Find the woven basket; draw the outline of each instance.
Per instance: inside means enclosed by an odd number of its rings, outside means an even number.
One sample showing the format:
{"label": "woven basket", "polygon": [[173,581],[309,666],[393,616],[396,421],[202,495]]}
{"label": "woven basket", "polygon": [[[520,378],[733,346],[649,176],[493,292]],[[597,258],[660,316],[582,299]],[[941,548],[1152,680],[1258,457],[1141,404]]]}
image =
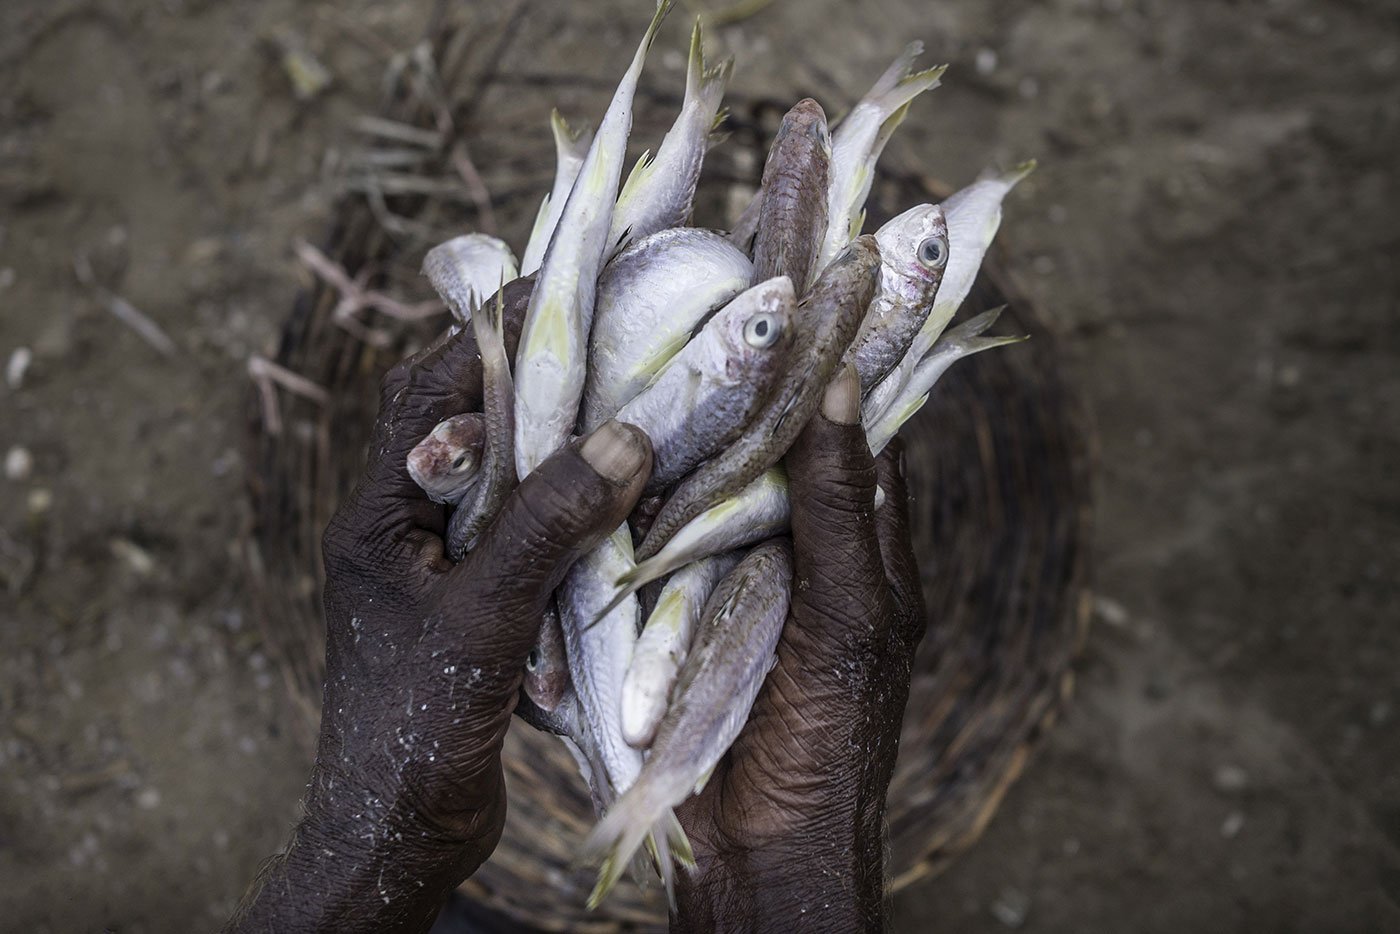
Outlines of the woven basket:
{"label": "woven basket", "polygon": [[[890,881],[895,890],[936,871],[975,841],[1072,689],[1072,664],[1086,633],[1091,435],[1076,397],[1063,382],[1050,323],[1024,298],[998,258],[992,256],[959,318],[1005,302],[1010,306],[997,331],[1031,333],[1029,343],[978,355],[954,366],[904,435],[930,624],[917,661],[889,803]],[[329,403],[282,395],[279,433],[269,432],[259,396],[250,401],[252,527],[245,547],[260,621],[297,704],[308,743],[314,738],[323,672],[320,533],[362,466],[380,376],[393,362],[441,329],[442,319],[413,326],[364,313],[356,326],[383,332],[383,346],[368,344],[335,321],[336,292],[316,281],[302,290],[284,327],[275,362],[327,389]],[[322,251],[351,272],[368,270],[376,287],[424,294],[415,272],[427,245],[496,216],[517,223],[530,215],[553,170],[520,154],[553,152],[541,131],[547,105],[489,120],[481,102],[502,79],[495,69],[519,19],[516,10],[471,30],[472,43],[446,18],[435,17],[429,39],[414,58],[433,83],[402,69],[380,112],[389,119],[435,128],[442,140],[417,169],[420,193],[375,193],[375,185],[352,179]],[[463,886],[466,894],[507,927],[562,931],[662,929],[666,915],[660,891],[624,884],[594,913],[583,908],[593,874],[570,866],[593,819],[588,795],[560,741],[517,724],[507,738],[505,757],[510,806],[504,837],[491,859]],[[722,223],[740,185],[752,190],[783,103],[731,97],[733,138],[711,154],[696,218]],[[940,199],[947,190],[922,176],[883,171],[871,195],[872,224],[913,203]],[[489,215],[460,178],[462,139],[482,165],[509,165],[520,184],[494,183]],[[638,101],[637,133],[659,137],[680,102],[672,96],[642,94]]]}

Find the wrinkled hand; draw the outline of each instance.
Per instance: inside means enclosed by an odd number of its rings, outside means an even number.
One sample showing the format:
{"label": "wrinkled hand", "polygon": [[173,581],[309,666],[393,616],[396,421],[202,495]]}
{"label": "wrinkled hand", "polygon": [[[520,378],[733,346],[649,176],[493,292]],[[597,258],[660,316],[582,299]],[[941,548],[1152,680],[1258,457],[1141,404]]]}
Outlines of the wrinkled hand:
{"label": "wrinkled hand", "polygon": [[521,484],[479,546],[455,567],[444,555],[445,508],[428,500],[405,472],[406,454],[443,418],[480,407],[480,361],[470,336],[463,334],[393,369],[383,382],[380,413],[363,479],[325,531],[327,671],[318,753],[305,804],[306,814],[287,853],[268,868],[233,924],[240,930],[426,930],[445,896],[483,862],[500,839],[506,808],[500,753],[529,653],[548,599],[571,564],[624,521],[652,468],[650,444],[639,430],[613,422],[552,456]]}
{"label": "wrinkled hand", "polygon": [[[777,650],[777,659],[744,730],[701,793],[678,810],[700,864],[694,876],[681,876],[680,903],[673,930],[868,930],[880,928],[883,878],[883,817],[911,675],[912,659],[925,625],[919,578],[910,540],[907,491],[899,464],[901,448],[893,443],[878,461],[872,458],[859,422],[859,386],[848,373],[835,380],[822,405],[788,455],[795,569],[792,607]],[[878,511],[874,505],[877,480],[887,499]]]}

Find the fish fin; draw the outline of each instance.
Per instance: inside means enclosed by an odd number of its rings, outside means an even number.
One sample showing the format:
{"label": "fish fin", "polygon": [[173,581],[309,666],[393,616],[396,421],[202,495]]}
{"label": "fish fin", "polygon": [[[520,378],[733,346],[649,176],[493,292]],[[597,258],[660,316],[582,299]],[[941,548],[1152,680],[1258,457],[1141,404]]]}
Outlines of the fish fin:
{"label": "fish fin", "polygon": [[534,327],[530,329],[528,347],[522,339],[522,347],[526,352],[520,359],[539,353],[548,354],[558,361],[563,361],[568,357],[569,333],[566,312],[564,308],[558,304],[557,299],[548,299],[538,308]]}
{"label": "fish fin", "polygon": [[858,215],[852,221],[851,226],[848,232],[848,239],[853,240],[860,236],[861,232],[864,228],[867,214],[866,210],[862,208]]}
{"label": "fish fin", "polygon": [[696,783],[693,789],[693,793],[697,795],[701,794],[713,774],[715,770],[713,767],[703,774]]}
{"label": "fish fin", "polygon": [[623,185],[618,199],[619,203],[623,203],[631,197],[635,196],[635,190],[645,184],[650,175],[654,161],[650,149],[643,152],[634,165]]}
{"label": "fish fin", "polygon": [[634,376],[646,375],[648,379],[643,391],[655,383],[670,362],[684,348],[691,338],[690,333],[682,333],[657,349],[653,354],[639,362],[633,372]]}

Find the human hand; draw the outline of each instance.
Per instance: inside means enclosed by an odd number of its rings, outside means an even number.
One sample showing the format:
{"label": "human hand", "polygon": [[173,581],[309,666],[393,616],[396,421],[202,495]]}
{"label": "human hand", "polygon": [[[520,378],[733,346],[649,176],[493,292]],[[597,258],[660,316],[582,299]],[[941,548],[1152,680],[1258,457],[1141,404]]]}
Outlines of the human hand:
{"label": "human hand", "polygon": [[[910,541],[907,492],[899,463],[902,449],[894,441],[878,461],[871,456],[859,419],[859,384],[850,370],[835,379],[822,405],[788,455],[795,566],[792,607],[777,650],[777,659],[744,729],[703,790],[677,810],[697,857],[697,871],[678,880],[679,909],[672,928],[683,930],[867,930],[880,928],[883,890],[883,817],[911,675],[913,656],[925,625],[919,577]],[[887,500],[877,511],[874,504],[877,481]]]}
{"label": "human hand", "polygon": [[500,751],[519,692],[524,666],[548,601],[570,565],[625,520],[651,471],[651,444],[639,430],[612,421],[548,459],[520,485],[478,547],[456,566],[444,556],[445,507],[429,500],[406,473],[406,455],[440,420],[480,406],[480,361],[470,335],[464,333],[394,368],[383,382],[380,413],[363,478],[325,531],[327,675],[317,756],[300,822],[287,852],[269,867],[230,926],[238,930],[426,930],[447,894],[483,862],[500,839],[506,806]]}

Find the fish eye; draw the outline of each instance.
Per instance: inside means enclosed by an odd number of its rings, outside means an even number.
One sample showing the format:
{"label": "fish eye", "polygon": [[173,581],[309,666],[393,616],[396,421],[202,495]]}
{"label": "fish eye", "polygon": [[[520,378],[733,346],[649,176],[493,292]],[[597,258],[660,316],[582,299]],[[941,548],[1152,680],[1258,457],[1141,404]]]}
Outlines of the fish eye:
{"label": "fish eye", "polygon": [[463,452],[454,459],[451,465],[451,469],[454,473],[459,472],[465,468],[468,464],[469,456],[467,452]]}
{"label": "fish eye", "polygon": [[773,345],[777,340],[782,330],[781,324],[776,317],[768,313],[760,313],[752,317],[746,322],[743,335],[746,343],[757,349],[765,349]]}
{"label": "fish eye", "polygon": [[931,268],[937,268],[945,265],[948,257],[948,247],[946,241],[939,237],[930,237],[922,241],[918,249],[918,259],[924,265]]}
{"label": "fish eye", "polygon": [[532,648],[527,656],[526,665],[527,670],[533,672],[539,667],[539,655],[537,649]]}

